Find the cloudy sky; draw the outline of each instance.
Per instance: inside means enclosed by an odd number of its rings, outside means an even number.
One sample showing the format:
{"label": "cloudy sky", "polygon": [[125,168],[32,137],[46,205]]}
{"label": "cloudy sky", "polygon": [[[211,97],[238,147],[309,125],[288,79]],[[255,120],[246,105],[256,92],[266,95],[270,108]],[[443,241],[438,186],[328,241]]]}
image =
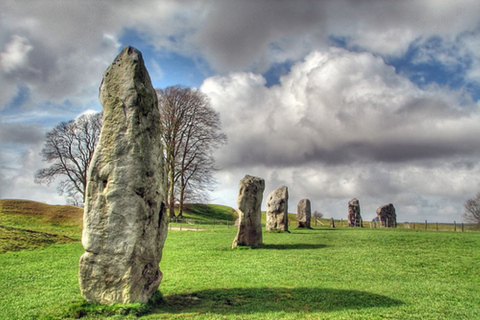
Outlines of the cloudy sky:
{"label": "cloudy sky", "polygon": [[211,195],[214,202],[235,207],[239,181],[246,173],[266,179],[265,197],[282,184],[289,187],[291,213],[301,198],[310,198],[313,210],[322,211],[326,217],[346,218],[348,199],[359,198],[365,221],[373,218],[377,207],[391,202],[396,207],[399,221],[461,221],[462,203],[480,191],[480,6],[479,0],[331,1],[123,1],[3,0],[0,5],[0,198],[25,198],[55,204],[66,203],[57,193],[55,185],[49,187],[35,184],[32,179],[35,171],[45,166],[39,154],[45,133],[60,122],[70,120],[86,112],[99,111],[98,88],[104,71],[125,44],[142,50],[154,86],[160,88],[177,84],[199,88],[210,97],[212,107],[220,113],[223,128],[230,142],[216,153],[219,188]]}

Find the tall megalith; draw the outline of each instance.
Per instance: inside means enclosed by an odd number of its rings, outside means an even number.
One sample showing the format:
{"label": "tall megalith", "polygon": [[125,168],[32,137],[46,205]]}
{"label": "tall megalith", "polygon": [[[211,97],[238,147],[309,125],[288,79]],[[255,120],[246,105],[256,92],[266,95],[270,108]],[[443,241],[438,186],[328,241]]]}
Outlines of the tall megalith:
{"label": "tall megalith", "polygon": [[300,200],[297,206],[297,227],[300,228],[311,228],[310,221],[311,223],[311,203],[309,199],[304,199]]}
{"label": "tall megalith", "polygon": [[232,244],[232,248],[239,246],[260,246],[262,243],[261,207],[265,185],[264,179],[247,175],[239,182],[239,193],[237,199],[238,206],[239,222],[237,235]]}
{"label": "tall megalith", "polygon": [[282,231],[288,231],[288,188],[285,186],[281,186],[269,194],[267,198],[266,209],[266,230],[269,231],[275,230]]}
{"label": "tall megalith", "polygon": [[88,301],[103,304],[145,302],[155,293],[162,279],[162,272],[158,269],[167,232],[167,218],[163,201],[165,189],[160,122],[157,98],[140,52],[134,48],[127,46],[120,53],[104,74],[99,96],[103,109],[103,124],[100,138],[88,171],[82,242],[85,252],[80,258],[79,267],[79,283],[82,296]]}
{"label": "tall megalith", "polygon": [[360,211],[360,207],[359,200],[355,198],[352,198],[348,203],[348,222],[350,227],[361,227],[362,225],[362,219]]}

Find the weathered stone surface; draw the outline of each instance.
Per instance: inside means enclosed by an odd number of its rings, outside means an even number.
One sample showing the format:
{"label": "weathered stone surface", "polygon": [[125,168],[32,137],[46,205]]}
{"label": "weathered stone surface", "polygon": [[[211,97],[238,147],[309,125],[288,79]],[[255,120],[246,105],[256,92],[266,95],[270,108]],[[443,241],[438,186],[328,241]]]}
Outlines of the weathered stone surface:
{"label": "weathered stone surface", "polygon": [[297,227],[300,228],[311,228],[311,203],[309,199],[304,199],[300,200],[297,206]]}
{"label": "weathered stone surface", "polygon": [[333,217],[330,219],[330,228],[335,228],[335,223]]}
{"label": "weathered stone surface", "polygon": [[283,186],[278,188],[269,194],[267,198],[266,225],[266,230],[269,231],[275,230],[284,231],[288,231],[288,188],[285,186]]}
{"label": "weathered stone surface", "polygon": [[103,106],[103,125],[99,141],[89,168],[84,215],[84,226],[82,241],[85,252],[79,260],[79,283],[82,295],[88,301],[104,304],[146,302],[157,289],[162,279],[162,274],[159,267],[167,231],[167,217],[163,204],[165,185],[162,153],[161,132],[157,98],[140,52],[134,48],[126,46],[105,73],[100,89],[100,101]]}
{"label": "weathered stone surface", "polygon": [[261,207],[265,185],[264,179],[247,175],[239,182],[239,194],[237,200],[238,205],[239,225],[237,235],[232,244],[232,248],[239,246],[260,246],[262,243]]}
{"label": "weathered stone surface", "polygon": [[348,202],[348,218],[349,226],[352,227],[361,227],[362,225],[362,218],[360,212],[360,206],[359,201],[355,197]]}
{"label": "weathered stone surface", "polygon": [[385,205],[384,205],[380,207],[376,210],[377,217],[381,227],[396,227],[397,223],[396,218],[396,212],[394,207],[392,203]]}

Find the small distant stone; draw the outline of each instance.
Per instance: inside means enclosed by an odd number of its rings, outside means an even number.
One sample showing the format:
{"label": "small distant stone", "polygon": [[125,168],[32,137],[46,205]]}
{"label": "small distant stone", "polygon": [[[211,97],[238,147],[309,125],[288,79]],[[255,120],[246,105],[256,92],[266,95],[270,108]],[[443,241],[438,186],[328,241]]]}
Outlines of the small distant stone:
{"label": "small distant stone", "polygon": [[335,228],[335,224],[333,216],[330,220],[330,228]]}

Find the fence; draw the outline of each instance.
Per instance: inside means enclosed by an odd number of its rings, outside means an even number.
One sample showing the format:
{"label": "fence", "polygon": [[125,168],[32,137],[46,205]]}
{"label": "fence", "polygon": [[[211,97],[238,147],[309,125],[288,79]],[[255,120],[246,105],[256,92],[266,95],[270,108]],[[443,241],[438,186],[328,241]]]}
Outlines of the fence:
{"label": "fence", "polygon": [[169,223],[169,230],[193,230],[198,231],[206,229],[221,228],[226,228],[234,226],[234,221],[224,220],[205,220],[184,218],[180,219],[176,218],[170,218]]}
{"label": "fence", "polygon": [[[419,230],[434,231],[451,231],[455,232],[476,231],[480,231],[480,225],[476,224],[457,223],[456,221],[449,223],[429,222],[426,220],[423,222],[410,222],[396,223],[397,227],[403,229]],[[378,228],[383,227],[379,221],[362,221],[364,227],[374,228]],[[348,227],[348,220],[341,219],[340,222],[336,222],[339,226]]]}
{"label": "fence", "polygon": [[[472,224],[458,223],[455,221],[452,223],[443,223],[435,222],[431,223],[426,220],[423,222],[409,222],[397,223],[397,229],[403,229],[435,231],[450,231],[457,232],[480,231],[480,226],[477,224]],[[180,219],[176,218],[171,218],[169,222],[169,229],[174,230],[193,230],[198,231],[206,229],[223,228],[235,227],[235,222],[228,220],[205,220],[184,218]],[[330,225],[330,221],[313,217],[311,221],[311,226],[322,226],[327,227]],[[376,221],[362,221],[364,228],[382,228],[380,222]],[[337,227],[348,227],[348,220],[341,219],[340,221],[336,220],[334,225]],[[289,225],[293,226],[291,220]]]}

